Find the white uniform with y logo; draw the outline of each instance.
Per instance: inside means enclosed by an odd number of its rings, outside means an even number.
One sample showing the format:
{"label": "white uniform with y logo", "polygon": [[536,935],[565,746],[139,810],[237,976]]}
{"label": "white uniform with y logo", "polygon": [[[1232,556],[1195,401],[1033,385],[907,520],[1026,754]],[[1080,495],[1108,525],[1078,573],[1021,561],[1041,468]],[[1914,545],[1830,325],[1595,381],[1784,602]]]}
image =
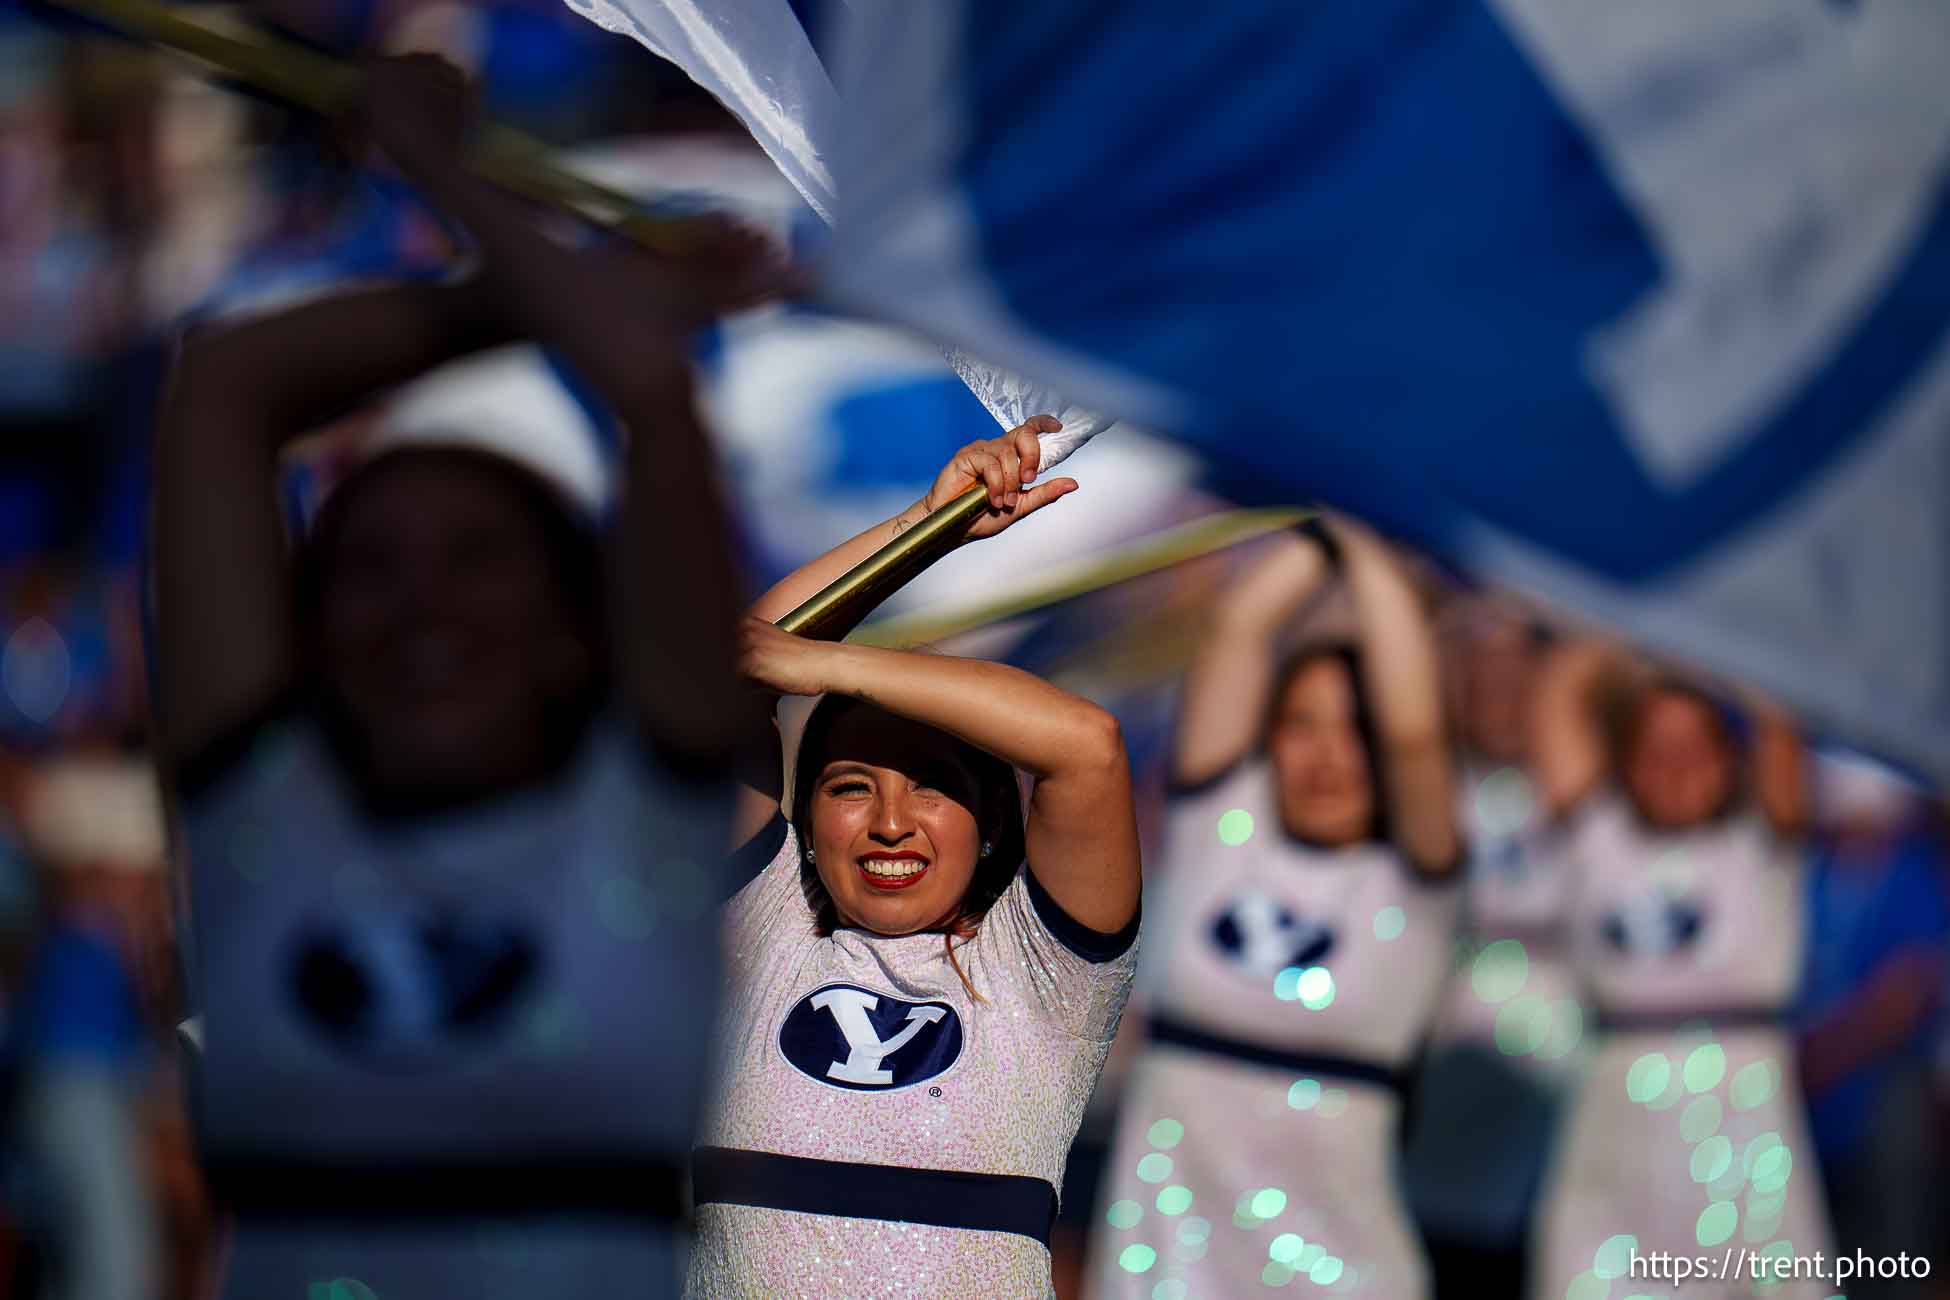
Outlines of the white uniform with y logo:
{"label": "white uniform with y logo", "polygon": [[[1270,768],[1253,760],[1212,784],[1174,799],[1169,822],[1161,934],[1155,935],[1143,979],[1153,1033],[1129,1084],[1102,1196],[1090,1274],[1091,1295],[1146,1300],[1156,1295],[1234,1297],[1289,1284],[1401,1300],[1426,1294],[1425,1267],[1394,1181],[1392,1156],[1401,1100],[1386,1084],[1208,1050],[1186,1040],[1202,1036],[1275,1057],[1334,1057],[1390,1072],[1409,1066],[1435,1010],[1451,960],[1460,889],[1419,879],[1392,846],[1371,842],[1330,850],[1303,845],[1282,832]],[[1175,1040],[1161,1033],[1158,1017],[1186,1031]]]}
{"label": "white uniform with y logo", "polygon": [[1571,918],[1573,955],[1592,1004],[1618,1027],[1604,1035],[1576,1099],[1555,1169],[1545,1188],[1534,1296],[1556,1300],[1583,1274],[1630,1268],[1630,1252],[1705,1256],[1724,1277],[1695,1278],[1682,1288],[1619,1272],[1613,1289],[1700,1298],[1770,1296],[1777,1300],[1818,1300],[1840,1289],[1803,1277],[1760,1288],[1744,1252],[1772,1252],[1791,1258],[1830,1250],[1824,1202],[1785,1023],[1767,1023],[1764,1012],[1786,1010],[1800,972],[1803,937],[1801,854],[1753,811],[1737,811],[1707,826],[1676,833],[1651,829],[1617,796],[1599,796],[1573,818],[1567,861],[1577,875]]}
{"label": "white uniform with y logo", "polygon": [[979,998],[971,996],[936,933],[890,938],[851,928],[820,937],[803,887],[797,837],[780,821],[766,834],[779,846],[764,871],[728,904],[726,923],[729,971],[716,1095],[700,1136],[697,1239],[687,1294],[698,1297],[1040,1297],[1052,1295],[1049,1250],[1034,1235],[928,1223],[958,1210],[952,1189],[883,1217],[852,1217],[813,1207],[838,1205],[846,1184],[885,1172],[844,1168],[821,1173],[805,1210],[711,1199],[705,1157],[713,1150],[872,1166],[917,1170],[948,1171],[947,1180],[994,1175],[1044,1181],[1059,1192],[1067,1154],[1121,1018],[1135,966],[1135,927],[1120,937],[1093,936],[1064,915],[1023,869],[955,956]]}

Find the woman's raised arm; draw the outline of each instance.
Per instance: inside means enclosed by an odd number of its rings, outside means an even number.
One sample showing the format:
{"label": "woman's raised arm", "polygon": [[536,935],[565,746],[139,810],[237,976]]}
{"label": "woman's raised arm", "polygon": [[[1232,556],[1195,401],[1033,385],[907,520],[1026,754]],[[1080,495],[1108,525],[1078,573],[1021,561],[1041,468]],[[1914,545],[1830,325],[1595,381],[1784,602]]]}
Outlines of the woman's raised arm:
{"label": "woman's raised arm", "polygon": [[1231,768],[1260,742],[1277,670],[1279,632],[1319,589],[1332,570],[1329,555],[1319,539],[1289,534],[1278,538],[1218,600],[1209,629],[1188,672],[1182,694],[1172,761],[1172,781],[1181,786],[1200,786]]}
{"label": "woman's raised arm", "polygon": [[1446,732],[1437,653],[1422,601],[1398,563],[1378,537],[1353,520],[1337,519],[1330,525],[1344,556],[1344,576],[1355,607],[1364,669],[1375,718],[1380,763],[1388,796],[1392,839],[1405,857],[1424,872],[1442,873],[1456,869],[1461,860],[1452,757]]}

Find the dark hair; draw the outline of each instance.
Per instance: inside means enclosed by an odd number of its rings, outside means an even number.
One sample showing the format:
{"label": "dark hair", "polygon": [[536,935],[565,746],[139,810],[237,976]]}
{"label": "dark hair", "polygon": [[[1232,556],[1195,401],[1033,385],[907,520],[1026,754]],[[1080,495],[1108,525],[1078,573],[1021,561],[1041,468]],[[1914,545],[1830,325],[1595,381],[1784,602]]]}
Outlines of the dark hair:
{"label": "dark hair", "polygon": [[1706,717],[1712,738],[1726,754],[1732,773],[1725,799],[1706,819],[1715,822],[1742,804],[1746,783],[1745,762],[1746,740],[1738,713],[1711,692],[1682,678],[1663,674],[1612,692],[1604,701],[1603,719],[1610,746],[1611,772],[1622,782],[1630,758],[1639,743],[1653,699],[1662,696],[1679,698],[1693,705]]}
{"label": "dark hair", "polygon": [[1367,840],[1386,841],[1391,833],[1386,784],[1377,730],[1359,648],[1347,642],[1314,642],[1296,649],[1281,666],[1269,699],[1262,727],[1260,751],[1268,752],[1292,683],[1305,671],[1318,662],[1336,662],[1347,675],[1353,700],[1353,724],[1368,766],[1372,811]]}
{"label": "dark hair", "polygon": [[332,491],[300,542],[294,558],[294,602],[300,649],[300,688],[344,762],[356,776],[368,771],[365,743],[343,702],[333,695],[319,659],[324,599],[336,569],[343,535],[354,504],[386,475],[406,466],[440,466],[484,476],[502,486],[539,530],[552,585],[574,636],[588,650],[589,677],[578,691],[552,702],[544,719],[544,747],[552,768],[568,761],[609,695],[610,645],[598,542],[593,528],[557,488],[533,471],[500,454],[478,448],[446,444],[404,446],[385,451],[357,467]]}
{"label": "dark hair", "polygon": [[[943,742],[954,747],[976,777],[980,805],[975,813],[992,851],[978,861],[971,883],[943,933],[948,940],[971,938],[979,923],[1021,870],[1026,856],[1023,810],[1015,769],[1008,762],[944,733]],[[819,934],[828,935],[841,926],[836,907],[811,861],[811,805],[833,731],[839,720],[854,710],[874,707],[849,697],[827,695],[810,714],[798,745],[792,793],[792,821],[800,842],[802,884]]]}

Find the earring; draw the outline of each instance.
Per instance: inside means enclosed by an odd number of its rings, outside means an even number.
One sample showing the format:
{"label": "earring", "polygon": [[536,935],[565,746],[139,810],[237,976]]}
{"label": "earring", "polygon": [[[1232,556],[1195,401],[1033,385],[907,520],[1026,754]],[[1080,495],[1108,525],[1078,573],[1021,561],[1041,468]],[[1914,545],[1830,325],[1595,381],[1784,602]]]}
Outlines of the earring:
{"label": "earring", "polygon": [[810,863],[816,863],[816,850],[808,846],[805,851],[806,860]]}
{"label": "earring", "polygon": [[990,842],[986,840],[982,842],[980,850],[980,856],[985,858],[991,855],[993,847]]}

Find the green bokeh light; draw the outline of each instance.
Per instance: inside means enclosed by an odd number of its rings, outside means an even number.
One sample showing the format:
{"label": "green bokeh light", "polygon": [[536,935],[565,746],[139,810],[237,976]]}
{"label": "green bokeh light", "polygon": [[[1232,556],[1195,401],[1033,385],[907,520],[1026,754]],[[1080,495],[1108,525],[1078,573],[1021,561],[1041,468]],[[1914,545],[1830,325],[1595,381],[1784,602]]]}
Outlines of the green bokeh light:
{"label": "green bokeh light", "polygon": [[1251,1214],[1261,1220],[1268,1220],[1276,1217],[1284,1211],[1287,1203],[1287,1197],[1283,1190],[1276,1187],[1268,1187],[1255,1192],[1252,1196],[1248,1207]]}
{"label": "green bokeh light", "polygon": [[1696,1097],[1688,1103],[1681,1116],[1680,1131],[1683,1139],[1689,1143],[1698,1143],[1712,1136],[1719,1131],[1723,1117],[1723,1108],[1717,1097],[1708,1095]]}
{"label": "green bokeh light", "polygon": [[1308,1271],[1309,1279],[1315,1284],[1321,1286],[1331,1286],[1340,1278],[1344,1270],[1344,1263],[1338,1256],[1326,1255],[1314,1263]]}
{"label": "green bokeh light", "polygon": [[1193,1244],[1202,1243],[1209,1239],[1212,1228],[1210,1221],[1202,1217],[1193,1216],[1181,1222],[1177,1230],[1177,1238],[1182,1243]]}
{"label": "green bokeh light", "polygon": [[1707,1207],[1699,1216],[1696,1222],[1696,1242],[1703,1247],[1720,1246],[1732,1236],[1738,1225],[1739,1215],[1737,1207],[1732,1201],[1716,1201]]}
{"label": "green bokeh light", "polygon": [[1162,1188],[1156,1199],[1156,1207],[1159,1213],[1168,1216],[1176,1216],[1184,1213],[1193,1205],[1194,1197],[1190,1189],[1181,1185],[1174,1185]]}
{"label": "green bokeh light", "polygon": [[1222,814],[1218,820],[1218,835],[1222,843],[1231,846],[1238,846],[1248,841],[1254,833],[1254,819],[1251,813],[1243,809],[1234,808]]}
{"label": "green bokeh light", "polygon": [[1528,976],[1528,957],[1521,942],[1513,939],[1503,939],[1488,944],[1478,954],[1473,964],[1471,976],[1472,987],[1479,998],[1488,1003],[1501,1003],[1516,995],[1521,989]]}
{"label": "green bokeh light", "polygon": [[1151,1292],[1151,1300],[1188,1300],[1188,1285],[1180,1279],[1167,1279],[1158,1283]]}
{"label": "green bokeh light", "polygon": [[1637,1058],[1628,1070],[1626,1088],[1629,1099],[1640,1104],[1649,1104],[1664,1093],[1670,1081],[1672,1070],[1670,1061],[1661,1053],[1648,1053]]}
{"label": "green bokeh light", "polygon": [[1577,1049],[1583,1037],[1583,1012],[1578,1000],[1567,998],[1552,1002],[1549,1007],[1549,1028],[1544,1041],[1536,1051],[1537,1058],[1548,1061],[1561,1060]]}
{"label": "green bokeh light", "polygon": [[1140,1180],[1153,1184],[1162,1182],[1171,1174],[1174,1164],[1171,1158],[1157,1152],[1151,1152],[1137,1162],[1136,1173]]}
{"label": "green bokeh light", "polygon": [[1295,1233],[1282,1233],[1275,1237],[1268,1247],[1268,1255],[1273,1261],[1290,1266],[1296,1262],[1306,1247],[1306,1240]]}
{"label": "green bokeh light", "polygon": [[1147,1132],[1147,1140],[1151,1146],[1163,1150],[1168,1150],[1177,1146],[1184,1136],[1184,1126],[1176,1119],[1164,1118],[1152,1123]]}
{"label": "green bokeh light", "polygon": [[1726,1061],[1724,1049],[1718,1043],[1707,1043],[1693,1050],[1687,1057],[1683,1070],[1684,1083],[1688,1091],[1698,1094],[1709,1091],[1718,1085],[1725,1075]]}
{"label": "green bokeh light", "polygon": [[1591,1271],[1587,1271],[1576,1276],[1567,1287],[1565,1300],[1605,1300],[1610,1291],[1610,1282]]}
{"label": "green bokeh light", "polygon": [[1278,1262],[1268,1262],[1262,1269],[1260,1277],[1263,1284],[1269,1287],[1283,1287],[1290,1283],[1296,1275],[1292,1268]]}
{"label": "green bokeh light", "polygon": [[1609,1238],[1599,1246],[1594,1255],[1592,1272],[1601,1278],[1609,1280],[1625,1277],[1629,1271],[1630,1262],[1638,1247],[1638,1238],[1629,1234],[1618,1234]]}
{"label": "green bokeh light", "polygon": [[1337,1088],[1325,1089],[1316,1112],[1324,1118],[1335,1118],[1344,1112],[1348,1103],[1348,1094],[1345,1090]]}
{"label": "green bokeh light", "polygon": [[1135,1226],[1143,1217],[1143,1207],[1135,1200],[1121,1199],[1110,1205],[1106,1214],[1107,1222],[1113,1227],[1119,1229],[1128,1229]]}
{"label": "green bokeh light", "polygon": [[1148,1271],[1155,1264],[1157,1256],[1153,1248],[1142,1243],[1134,1243],[1125,1247],[1119,1256],[1119,1266],[1131,1274],[1141,1274]]}
{"label": "green bokeh light", "polygon": [[1773,1096],[1777,1088],[1776,1073],[1778,1066],[1772,1059],[1756,1060],[1743,1067],[1734,1075],[1729,1088],[1729,1097],[1734,1108],[1740,1112],[1757,1108]]}
{"label": "green bokeh light", "polygon": [[1724,1136],[1717,1135],[1706,1138],[1693,1151],[1690,1163],[1691,1176],[1695,1182],[1703,1184],[1712,1183],[1724,1175],[1732,1163],[1732,1143]]}
{"label": "green bokeh light", "polygon": [[1543,1044],[1549,1031],[1550,1013],[1548,1003],[1533,994],[1522,994],[1504,1004],[1496,1015],[1494,1038],[1499,1051],[1508,1056],[1525,1056],[1536,1052]]}
{"label": "green bokeh light", "polygon": [[1790,1149],[1784,1144],[1774,1146],[1757,1156],[1750,1177],[1755,1192],[1770,1195],[1784,1191],[1792,1172],[1793,1160]]}
{"label": "green bokeh light", "polygon": [[1298,1080],[1289,1088],[1287,1102],[1292,1109],[1304,1111],[1313,1108],[1318,1102],[1322,1094],[1322,1088],[1319,1082],[1310,1078],[1303,1078]]}
{"label": "green bokeh light", "polygon": [[1373,931],[1376,938],[1381,941],[1386,942],[1396,939],[1405,931],[1406,919],[1403,909],[1398,906],[1391,905],[1382,908],[1376,913],[1373,923]]}
{"label": "green bokeh light", "polygon": [[1297,982],[1296,990],[1303,1006],[1310,1010],[1322,1010],[1333,1003],[1335,995],[1335,986],[1330,972],[1325,967],[1314,966],[1303,970]]}

